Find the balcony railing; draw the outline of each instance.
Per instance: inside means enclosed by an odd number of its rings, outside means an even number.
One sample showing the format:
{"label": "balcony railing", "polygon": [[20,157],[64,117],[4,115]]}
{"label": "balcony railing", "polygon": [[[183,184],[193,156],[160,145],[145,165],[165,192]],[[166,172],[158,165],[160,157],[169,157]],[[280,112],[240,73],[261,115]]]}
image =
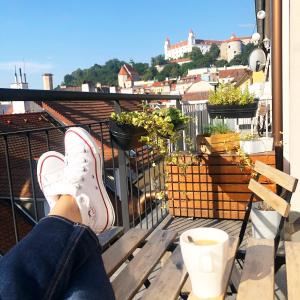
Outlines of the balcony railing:
{"label": "balcony railing", "polygon": [[[64,133],[70,126],[79,126],[88,130],[96,139],[100,147],[104,164],[103,169],[103,179],[116,213],[116,226],[123,226],[126,231],[131,227],[152,228],[157,226],[168,213],[165,197],[160,197],[165,191],[165,172],[163,159],[156,155],[146,146],[128,151],[123,151],[112,141],[109,131],[108,119],[82,124],[62,125],[52,115],[47,115],[49,127],[12,131],[6,130],[0,133],[0,154],[1,172],[0,179],[1,189],[0,194],[1,210],[10,209],[10,215],[6,218],[8,231],[13,237],[14,242],[18,242],[31,228],[39,220],[47,214],[47,205],[43,195],[38,186],[36,175],[36,167],[38,158],[46,151],[53,150],[64,153]],[[65,101],[83,101],[87,100],[113,102],[115,111],[119,112],[123,109],[121,100],[132,101],[147,101],[169,99],[176,100],[179,106],[180,96],[135,95],[65,92],[29,90],[20,90],[0,89],[0,101],[34,101],[38,102]],[[1,246],[0,252],[4,253],[9,249]]]}

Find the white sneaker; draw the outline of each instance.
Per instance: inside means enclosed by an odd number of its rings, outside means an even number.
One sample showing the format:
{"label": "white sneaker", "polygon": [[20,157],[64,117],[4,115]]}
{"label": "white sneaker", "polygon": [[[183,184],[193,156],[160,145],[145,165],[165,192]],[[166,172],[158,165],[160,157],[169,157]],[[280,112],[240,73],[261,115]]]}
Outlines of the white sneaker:
{"label": "white sneaker", "polygon": [[40,188],[44,195],[49,205],[50,209],[53,208],[60,195],[57,194],[57,190],[56,186],[63,180],[64,174],[64,156],[56,151],[49,151],[40,156],[37,165],[37,176]]}
{"label": "white sneaker", "polygon": [[69,194],[74,197],[78,205],[81,215],[82,223],[90,227],[94,232],[99,233],[114,225],[115,217],[114,210],[103,182],[102,171],[102,157],[100,154],[99,148],[89,133],[84,129],[77,127],[73,127],[68,129],[65,135],[65,169],[64,182],[62,188],[62,194]]}

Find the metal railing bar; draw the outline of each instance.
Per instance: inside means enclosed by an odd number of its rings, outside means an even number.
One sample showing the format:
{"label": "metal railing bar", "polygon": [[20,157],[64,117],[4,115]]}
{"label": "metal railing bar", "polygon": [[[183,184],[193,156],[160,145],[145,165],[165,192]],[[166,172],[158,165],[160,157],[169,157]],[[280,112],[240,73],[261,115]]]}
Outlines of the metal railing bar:
{"label": "metal railing bar", "polygon": [[56,101],[69,101],[100,100],[108,102],[118,100],[125,100],[129,101],[140,100],[181,100],[181,95],[165,95],[143,94],[131,94],[109,93],[83,92],[64,91],[46,90],[36,90],[34,89],[24,90],[4,88],[0,88],[0,99],[3,101],[49,101],[47,102]]}
{"label": "metal railing bar", "polygon": [[45,132],[46,136],[47,148],[49,152],[51,150],[49,136],[49,131],[47,130]]}
{"label": "metal railing bar", "polygon": [[145,208],[145,213],[146,225],[146,229],[150,228],[149,227],[148,222],[148,217],[147,200],[146,194],[147,192],[146,186],[145,171],[144,154],[144,150],[142,146],[141,150],[142,160],[143,165],[142,170],[144,185],[144,190],[145,198],[144,196]]}
{"label": "metal railing bar", "polygon": [[102,122],[103,123],[107,123],[108,121],[108,119],[98,122],[95,122],[87,124],[80,124],[64,125],[53,127],[49,127],[34,129],[22,130],[14,131],[10,132],[0,133],[0,136],[8,136],[21,134],[25,134],[28,132],[33,133],[33,132],[35,133],[47,131],[54,130],[64,129],[72,127],[86,127],[89,125],[96,125]]}
{"label": "metal railing bar", "polygon": [[10,195],[10,199],[12,214],[14,230],[15,237],[16,243],[19,241],[18,230],[16,219],[16,215],[14,202],[14,198],[12,184],[12,179],[10,162],[9,155],[9,151],[7,138],[5,135],[4,139],[5,147],[5,153],[7,170],[8,182]]}
{"label": "metal railing bar", "polygon": [[38,217],[37,202],[35,190],[35,184],[33,168],[32,163],[32,152],[31,148],[30,133],[27,133],[27,138],[26,136],[27,142],[27,146],[29,158],[29,164],[31,180],[32,192],[32,194],[34,202],[34,212],[36,221],[38,221]]}
{"label": "metal railing bar", "polygon": [[137,149],[135,149],[136,156],[135,165],[137,177],[137,188],[138,200],[139,216],[139,221],[141,229],[142,227],[142,218],[141,216],[142,212],[141,207],[140,190],[139,177],[138,160],[138,154],[139,156]]}
{"label": "metal railing bar", "polygon": [[151,219],[151,227],[153,227],[153,209],[152,196],[151,179],[151,167],[149,158],[150,154],[149,156],[149,151],[148,149],[147,158],[148,171],[149,181],[149,187],[150,203]]}
{"label": "metal railing bar", "polygon": [[112,155],[112,165],[113,169],[114,183],[114,195],[116,215],[116,225],[118,226],[120,225],[119,220],[119,209],[118,204],[117,187],[116,178],[116,174],[115,169],[116,171],[115,165],[114,148],[112,140],[110,134],[110,143]]}

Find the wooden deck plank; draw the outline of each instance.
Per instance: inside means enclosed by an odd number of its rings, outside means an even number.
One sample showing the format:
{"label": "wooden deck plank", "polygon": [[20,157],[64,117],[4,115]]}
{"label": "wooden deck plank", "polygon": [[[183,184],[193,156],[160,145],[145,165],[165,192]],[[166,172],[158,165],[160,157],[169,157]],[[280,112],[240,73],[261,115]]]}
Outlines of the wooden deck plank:
{"label": "wooden deck plank", "polygon": [[300,278],[299,274],[300,268],[300,243],[298,242],[285,242],[286,262],[287,279],[288,297],[289,300],[294,300],[299,299],[300,291]]}
{"label": "wooden deck plank", "polygon": [[124,300],[131,299],[134,295],[139,289],[154,267],[160,259],[168,247],[176,237],[177,233],[173,231],[169,230],[159,230],[155,234],[146,244],[130,263],[126,267],[115,279],[112,283],[116,299],[117,300]]}
{"label": "wooden deck plank", "polygon": [[123,227],[115,226],[98,235],[97,236],[101,246],[104,248],[105,248],[115,241],[122,235],[123,235],[124,231]]}
{"label": "wooden deck plank", "polygon": [[242,300],[265,299],[265,300],[274,299],[274,240],[260,239],[249,238],[248,243],[244,266],[240,283],[237,296],[237,300]]}
{"label": "wooden deck plank", "polygon": [[[235,258],[236,253],[238,248],[238,238],[235,238],[231,237],[230,239],[230,243],[228,257],[228,261],[225,270],[224,274],[224,278],[225,286],[224,284],[225,289],[224,293],[221,295],[213,298],[209,298],[209,299],[214,300],[222,300],[225,298],[229,281],[233,266]],[[204,300],[206,299],[197,297],[191,293],[189,296],[188,300]]]}
{"label": "wooden deck plank", "polygon": [[141,299],[145,300],[162,299],[162,294],[164,300],[172,300],[177,299],[183,285],[186,280],[188,275],[184,264],[181,252],[180,246],[178,246],[167,261],[165,265],[161,270],[159,274],[155,280],[146,291]]}
{"label": "wooden deck plank", "polygon": [[139,229],[135,228],[131,229],[106,251],[102,255],[104,266],[108,276],[111,276],[120,266],[127,259],[129,255],[133,253],[136,248],[138,247],[141,242],[145,240],[149,233],[149,231],[144,229]]}

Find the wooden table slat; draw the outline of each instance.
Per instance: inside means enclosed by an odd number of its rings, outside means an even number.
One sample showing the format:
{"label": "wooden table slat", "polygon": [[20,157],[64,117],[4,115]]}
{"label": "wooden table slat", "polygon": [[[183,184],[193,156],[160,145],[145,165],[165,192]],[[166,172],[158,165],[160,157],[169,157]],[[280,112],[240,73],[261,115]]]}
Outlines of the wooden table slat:
{"label": "wooden table slat", "polygon": [[[212,298],[208,298],[211,300],[220,300],[224,299],[226,295],[227,289],[229,283],[230,277],[232,270],[236,254],[238,247],[238,238],[231,237],[230,240],[228,257],[228,261],[225,270],[224,274],[224,278],[225,286],[224,284],[225,289],[224,293],[222,295]],[[189,296],[188,300],[204,300],[206,299],[197,297],[191,293]]]}
{"label": "wooden table slat", "polygon": [[299,274],[300,270],[300,243],[298,242],[285,242],[286,262],[287,279],[288,299],[290,300],[294,300],[299,299],[300,291],[300,278]]}
{"label": "wooden table slat", "polygon": [[115,294],[116,300],[124,300],[131,299],[139,289],[145,280],[162,256],[168,247],[176,237],[177,233],[173,231],[169,230],[158,230],[150,240],[146,244],[141,250],[119,275],[113,280],[112,284]]}
{"label": "wooden table slat", "polygon": [[164,300],[170,300],[177,299],[182,287],[188,276],[183,260],[180,245],[175,250],[166,262],[166,263],[155,280],[145,292],[142,298],[144,300],[162,299],[162,294]]}
{"label": "wooden table slat", "polygon": [[237,300],[270,299],[274,299],[274,240],[260,239],[249,238],[246,253],[245,261],[240,284],[238,289]]}
{"label": "wooden table slat", "polygon": [[141,242],[145,240],[149,233],[149,231],[145,229],[140,229],[135,228],[131,229],[106,251],[102,255],[104,266],[108,276],[111,276],[134,251],[138,247]]}

